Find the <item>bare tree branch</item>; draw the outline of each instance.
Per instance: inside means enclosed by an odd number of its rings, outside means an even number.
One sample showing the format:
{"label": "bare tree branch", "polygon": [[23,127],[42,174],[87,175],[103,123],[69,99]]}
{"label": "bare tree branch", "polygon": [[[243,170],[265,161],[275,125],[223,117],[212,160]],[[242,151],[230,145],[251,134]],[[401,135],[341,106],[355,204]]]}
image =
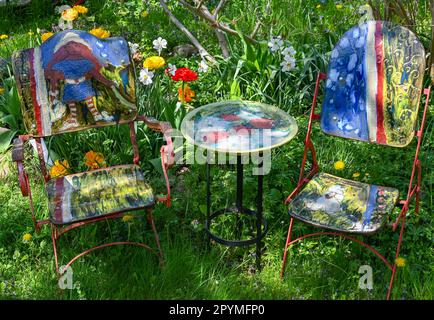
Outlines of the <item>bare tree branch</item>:
{"label": "bare tree branch", "polygon": [[187,36],[194,46],[198,49],[201,56],[206,59],[210,62],[212,63],[216,63],[216,61],[214,57],[210,54],[208,52],[200,43],[192,33],[177,19],[168,7],[164,1],[165,0],[160,0],[160,3],[163,9],[168,15],[171,21]]}
{"label": "bare tree branch", "polygon": [[222,8],[223,8],[226,3],[226,0],[220,0],[220,1],[217,6],[214,10],[212,14],[212,15],[215,19]]}

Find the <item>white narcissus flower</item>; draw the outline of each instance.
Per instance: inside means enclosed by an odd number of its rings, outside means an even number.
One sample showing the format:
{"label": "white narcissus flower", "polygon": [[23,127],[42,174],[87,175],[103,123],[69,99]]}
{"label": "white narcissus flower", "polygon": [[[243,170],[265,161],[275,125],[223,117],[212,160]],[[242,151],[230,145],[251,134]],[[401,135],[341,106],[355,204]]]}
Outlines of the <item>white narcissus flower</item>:
{"label": "white narcissus flower", "polygon": [[143,83],[145,85],[149,85],[153,83],[152,79],[154,75],[154,73],[146,68],[140,70],[139,81]]}
{"label": "white narcissus flower", "polygon": [[198,72],[199,71],[201,73],[206,73],[208,71],[209,67],[206,62],[207,61],[202,60],[199,64]]}
{"label": "white narcissus flower", "polygon": [[173,76],[175,73],[177,69],[177,67],[176,66],[169,63],[167,69],[166,69],[169,74]]}
{"label": "white narcissus flower", "polygon": [[139,44],[135,43],[128,42],[131,54],[131,55],[135,55],[137,53],[139,46]]}
{"label": "white narcissus flower", "polygon": [[161,37],[159,37],[153,41],[153,48],[158,51],[159,55],[161,54],[162,49],[167,48],[167,40],[166,40]]}
{"label": "white narcissus flower", "polygon": [[288,72],[295,68],[295,63],[296,61],[294,57],[288,55],[284,57],[284,61],[280,64],[283,72]]}
{"label": "white narcissus flower", "polygon": [[178,112],[182,105],[182,103],[178,101],[176,104],[175,113]]}
{"label": "white narcissus flower", "polygon": [[282,50],[282,55],[285,56],[294,56],[296,53],[295,49],[291,46],[287,47]]}
{"label": "white narcissus flower", "polygon": [[279,51],[283,44],[283,41],[280,36],[276,36],[278,37],[272,37],[272,39],[268,42],[268,46],[272,52],[274,52]]}

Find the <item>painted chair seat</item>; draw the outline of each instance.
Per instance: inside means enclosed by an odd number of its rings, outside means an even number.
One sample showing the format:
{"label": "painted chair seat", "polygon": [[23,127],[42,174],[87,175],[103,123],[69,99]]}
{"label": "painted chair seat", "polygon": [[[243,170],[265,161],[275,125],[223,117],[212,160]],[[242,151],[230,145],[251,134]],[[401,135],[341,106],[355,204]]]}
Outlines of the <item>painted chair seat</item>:
{"label": "painted chair seat", "polygon": [[349,233],[369,234],[378,231],[387,219],[387,215],[391,212],[397,202],[399,193],[397,189],[388,187],[383,187],[345,179],[328,174],[320,173],[315,175],[289,205],[289,214],[295,218],[318,227]]}
{"label": "painted chair seat", "polygon": [[68,175],[50,180],[47,184],[46,188],[48,196],[50,219],[54,224],[65,224],[76,222],[120,212],[133,210],[151,206],[155,203],[155,199],[152,188],[146,183],[142,172],[139,166],[133,165],[122,165],[81,173]]}

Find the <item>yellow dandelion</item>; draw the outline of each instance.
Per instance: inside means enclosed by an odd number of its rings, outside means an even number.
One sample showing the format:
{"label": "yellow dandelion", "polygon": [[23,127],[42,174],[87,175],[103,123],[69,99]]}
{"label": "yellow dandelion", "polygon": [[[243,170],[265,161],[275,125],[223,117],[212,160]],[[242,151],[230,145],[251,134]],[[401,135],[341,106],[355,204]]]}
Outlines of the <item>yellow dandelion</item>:
{"label": "yellow dandelion", "polygon": [[0,36],[0,40],[3,40],[8,39],[9,36],[5,34],[1,34]]}
{"label": "yellow dandelion", "polygon": [[143,67],[148,69],[149,70],[159,69],[160,68],[164,66],[166,62],[165,62],[164,58],[163,58],[159,56],[153,56],[146,59],[143,64]]}
{"label": "yellow dandelion", "polygon": [[144,18],[145,18],[149,15],[148,11],[145,10],[141,12],[141,16]]}
{"label": "yellow dandelion", "polygon": [[338,10],[342,9],[343,7],[343,5],[341,4],[337,4],[336,7]]}
{"label": "yellow dandelion", "polygon": [[110,37],[110,32],[101,28],[95,28],[91,30],[90,29],[90,33],[95,36],[99,38],[106,38]]}
{"label": "yellow dandelion", "polygon": [[406,259],[402,257],[399,257],[395,259],[395,263],[397,267],[404,267],[406,264]]}
{"label": "yellow dandelion", "polygon": [[70,22],[75,20],[78,16],[78,11],[73,8],[69,8],[71,9],[64,10],[61,15],[62,19]]}
{"label": "yellow dandelion", "polygon": [[129,222],[133,220],[134,218],[134,216],[130,214],[126,214],[128,215],[124,215],[122,218],[123,222]]}
{"label": "yellow dandelion", "polygon": [[315,7],[318,9],[321,8],[321,4],[319,4]]}
{"label": "yellow dandelion", "polygon": [[339,160],[340,161],[336,161],[334,164],[335,171],[336,170],[343,170],[345,167],[345,163],[343,161]]}
{"label": "yellow dandelion", "polygon": [[31,240],[32,239],[32,235],[28,233],[27,233],[25,234],[24,234],[22,238],[24,242],[27,242]]}
{"label": "yellow dandelion", "polygon": [[353,173],[352,177],[355,178],[356,178],[360,177],[360,173],[358,172],[354,172],[356,173]]}
{"label": "yellow dandelion", "polygon": [[75,5],[74,7],[73,5],[73,9],[74,9],[80,14],[87,14],[88,12],[88,8],[84,6],[79,5]]}
{"label": "yellow dandelion", "polygon": [[41,36],[42,42],[44,42],[52,36],[55,34],[52,32],[45,32],[47,33],[43,33]]}

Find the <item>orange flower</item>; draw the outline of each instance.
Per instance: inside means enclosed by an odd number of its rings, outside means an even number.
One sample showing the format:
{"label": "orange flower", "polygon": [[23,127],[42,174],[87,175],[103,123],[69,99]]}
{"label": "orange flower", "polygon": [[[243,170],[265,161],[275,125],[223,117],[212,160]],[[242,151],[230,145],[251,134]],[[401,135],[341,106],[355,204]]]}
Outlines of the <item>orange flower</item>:
{"label": "orange flower", "polygon": [[78,11],[73,8],[71,8],[62,12],[61,16],[63,20],[68,21],[74,21],[78,16]]}
{"label": "orange flower", "polygon": [[91,30],[88,32],[95,36],[99,38],[106,38],[110,37],[110,32],[101,28],[95,28]]}
{"label": "orange flower", "polygon": [[195,97],[195,92],[186,84],[184,87],[184,91],[181,85],[178,89],[178,97],[179,101],[184,102],[191,102],[193,97]]}
{"label": "orange flower", "polygon": [[90,151],[85,154],[85,163],[89,170],[92,170],[106,167],[106,165],[104,157],[101,153],[93,151]]}

